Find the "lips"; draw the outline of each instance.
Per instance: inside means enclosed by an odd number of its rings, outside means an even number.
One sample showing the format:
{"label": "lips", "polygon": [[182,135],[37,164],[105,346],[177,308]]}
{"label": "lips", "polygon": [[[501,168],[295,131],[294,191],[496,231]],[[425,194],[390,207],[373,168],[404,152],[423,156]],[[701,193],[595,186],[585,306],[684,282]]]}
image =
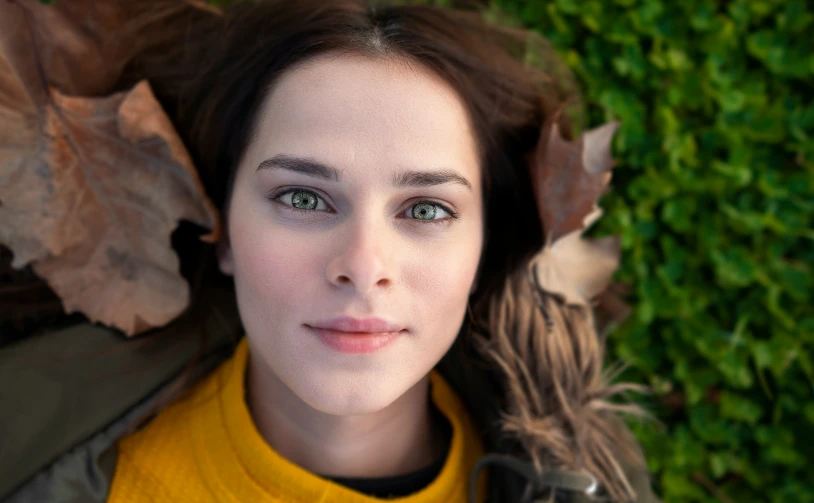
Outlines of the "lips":
{"label": "lips", "polygon": [[380,318],[366,318],[360,319],[347,316],[341,316],[304,326],[314,331],[321,341],[329,347],[342,353],[371,353],[389,344],[407,331],[403,325]]}
{"label": "lips", "polygon": [[341,316],[307,325],[312,328],[329,330],[338,332],[359,333],[384,333],[399,332],[406,330],[404,326],[394,322],[384,319],[375,317],[365,318],[357,318],[346,316]]}
{"label": "lips", "polygon": [[396,340],[404,332],[389,332],[379,333],[357,332],[356,333],[348,332],[336,331],[328,329],[311,329],[325,345],[339,352],[357,354],[370,353],[374,352]]}

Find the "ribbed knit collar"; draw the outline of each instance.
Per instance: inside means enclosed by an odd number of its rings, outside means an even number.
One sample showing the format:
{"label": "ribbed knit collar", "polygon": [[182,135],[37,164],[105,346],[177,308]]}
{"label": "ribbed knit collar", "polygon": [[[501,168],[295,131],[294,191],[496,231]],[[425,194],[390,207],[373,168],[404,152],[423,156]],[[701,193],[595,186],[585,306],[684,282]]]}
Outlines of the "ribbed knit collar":
{"label": "ribbed knit collar", "polygon": [[430,372],[432,401],[452,425],[452,437],[449,451],[443,468],[436,479],[422,490],[402,498],[386,499],[371,497],[314,474],[291,462],[275,451],[259,433],[246,405],[244,379],[248,356],[248,344],[245,336],[238,345],[233,356],[219,367],[206,383],[201,393],[196,393],[194,420],[191,427],[197,461],[206,484],[223,501],[314,503],[376,503],[384,501],[404,503],[438,502],[451,503],[467,503],[468,477],[473,465],[483,454],[483,445],[462,402],[440,373],[435,370]]}

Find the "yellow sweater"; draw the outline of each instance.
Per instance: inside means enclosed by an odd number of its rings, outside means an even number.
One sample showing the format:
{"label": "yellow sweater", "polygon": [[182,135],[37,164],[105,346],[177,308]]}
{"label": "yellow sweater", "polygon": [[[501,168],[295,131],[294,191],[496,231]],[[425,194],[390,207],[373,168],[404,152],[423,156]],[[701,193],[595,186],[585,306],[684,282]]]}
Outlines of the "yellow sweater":
{"label": "yellow sweater", "polygon": [[[267,444],[256,428],[244,399],[244,379],[249,345],[244,336],[232,357],[193,389],[189,396],[172,404],[141,429],[118,441],[119,454],[108,503],[167,502],[202,503],[216,502],[279,503],[373,503],[385,501],[404,503],[466,503],[470,472],[478,458],[483,455],[482,443],[462,403],[442,376],[435,369],[431,373],[431,396],[434,403],[449,421],[453,430],[450,448],[442,470],[433,482],[420,491],[401,498],[383,499],[369,496],[314,474],[287,460]],[[479,502],[484,498],[487,477],[484,472],[479,478]]]}

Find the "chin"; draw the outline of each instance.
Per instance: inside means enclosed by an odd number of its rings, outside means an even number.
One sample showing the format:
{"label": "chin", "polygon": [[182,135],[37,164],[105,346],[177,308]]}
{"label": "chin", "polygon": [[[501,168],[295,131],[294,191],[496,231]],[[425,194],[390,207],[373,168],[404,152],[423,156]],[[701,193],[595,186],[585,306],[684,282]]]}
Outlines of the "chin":
{"label": "chin", "polygon": [[374,371],[369,371],[373,375],[367,375],[345,371],[337,372],[324,372],[310,373],[308,379],[304,381],[300,378],[292,390],[300,399],[314,409],[326,414],[342,416],[363,415],[377,412],[387,407],[402,395],[409,387],[402,389],[387,380],[387,374],[378,374]]}

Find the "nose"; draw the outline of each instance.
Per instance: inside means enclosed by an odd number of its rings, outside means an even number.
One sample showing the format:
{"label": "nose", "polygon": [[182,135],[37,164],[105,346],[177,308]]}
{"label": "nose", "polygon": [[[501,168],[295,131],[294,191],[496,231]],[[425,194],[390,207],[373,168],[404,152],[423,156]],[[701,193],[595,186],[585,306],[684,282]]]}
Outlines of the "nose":
{"label": "nose", "polygon": [[334,253],[327,264],[326,273],[328,280],[339,288],[352,288],[360,294],[367,294],[373,289],[379,287],[386,288],[392,284],[391,260],[394,249],[392,238],[388,236],[386,230],[368,220],[360,220],[343,230],[343,234],[334,248]]}

